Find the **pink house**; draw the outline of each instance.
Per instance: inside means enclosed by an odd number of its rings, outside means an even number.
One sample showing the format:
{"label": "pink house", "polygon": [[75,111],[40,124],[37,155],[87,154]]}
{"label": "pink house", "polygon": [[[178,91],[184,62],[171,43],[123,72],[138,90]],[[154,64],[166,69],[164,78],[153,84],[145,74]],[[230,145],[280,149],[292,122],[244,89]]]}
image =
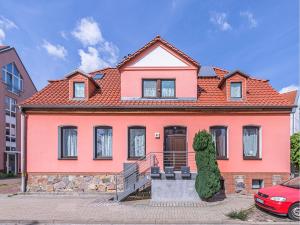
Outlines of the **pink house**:
{"label": "pink house", "polygon": [[290,173],[289,148],[290,113],[293,106],[289,101],[272,88],[268,81],[255,78],[238,70],[230,72],[216,67],[204,67],[168,42],[158,36],[137,51],[125,57],[115,68],[108,68],[86,74],[80,71],[74,71],[60,80],[53,80],[43,89],[21,104],[23,119],[23,155],[27,165],[23,167],[27,180],[27,191],[113,191],[116,187],[116,177],[128,163],[145,166],[149,159],[154,159],[162,172],[166,166],[173,166],[176,171],[182,166],[189,166],[192,172],[196,171],[192,144],[195,133],[204,129],[211,132],[215,142],[219,167],[223,177],[224,187],[227,192],[233,192],[239,189],[251,191],[263,186],[270,186],[288,178]]}
{"label": "pink house", "polygon": [[20,112],[17,108],[18,104],[33,95],[37,91],[31,79],[15,49],[15,48],[8,46],[0,46],[0,65],[1,71],[0,94],[0,125],[1,129],[0,134],[0,171],[7,173],[18,174],[21,170],[20,165],[21,139]]}

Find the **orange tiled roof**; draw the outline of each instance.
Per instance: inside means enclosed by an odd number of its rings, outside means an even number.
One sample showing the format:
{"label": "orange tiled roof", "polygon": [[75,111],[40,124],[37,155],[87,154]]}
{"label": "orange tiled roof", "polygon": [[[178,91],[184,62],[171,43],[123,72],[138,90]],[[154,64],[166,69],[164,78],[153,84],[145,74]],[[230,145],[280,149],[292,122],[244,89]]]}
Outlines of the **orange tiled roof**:
{"label": "orange tiled roof", "polygon": [[69,99],[68,79],[52,81],[43,89],[21,104],[23,107],[31,108],[29,107],[42,108],[47,107],[52,108],[61,107],[59,108],[68,107],[103,108],[197,108],[226,107],[230,108],[249,107],[275,107],[290,107],[291,103],[289,100],[272,88],[268,81],[249,77],[247,81],[247,96],[246,100],[242,102],[238,101],[227,101],[225,93],[218,86],[222,76],[229,72],[218,68],[214,68],[218,76],[216,77],[198,77],[198,93],[197,100],[182,100],[178,101],[174,100],[149,100],[145,101],[141,100],[121,100],[121,82],[119,70],[116,68],[108,68],[106,69],[97,71],[90,74],[92,77],[97,73],[101,72],[105,76],[100,80],[96,80],[100,87],[89,100],[81,101]]}
{"label": "orange tiled roof", "polygon": [[295,90],[291,91],[284,93],[280,94],[290,102],[290,104],[294,105],[296,101],[297,94],[297,90]]}

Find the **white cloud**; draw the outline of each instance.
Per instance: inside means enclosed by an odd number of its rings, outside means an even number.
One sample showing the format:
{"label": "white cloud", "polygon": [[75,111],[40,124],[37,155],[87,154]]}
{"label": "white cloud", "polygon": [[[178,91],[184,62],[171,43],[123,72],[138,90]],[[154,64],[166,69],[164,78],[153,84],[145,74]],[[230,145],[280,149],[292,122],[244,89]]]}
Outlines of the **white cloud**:
{"label": "white cloud", "polygon": [[82,18],[78,24],[77,25],[75,29],[72,33],[82,44],[86,46],[89,45],[95,45],[99,43],[104,41],[102,34],[97,22],[95,22],[93,18],[88,17],[86,18]]}
{"label": "white cloud", "polygon": [[232,27],[227,20],[227,14],[223,12],[221,13],[213,12],[212,14],[211,12],[210,20],[213,24],[217,26],[221,31],[226,31],[232,29]]}
{"label": "white cloud", "polygon": [[80,57],[81,62],[79,68],[86,72],[90,72],[90,71],[107,67],[115,65],[118,59],[119,55],[119,50],[117,46],[112,42],[105,39],[102,34],[100,27],[96,21],[92,18],[82,18],[72,33],[74,37],[78,39],[83,45],[87,47],[87,50],[81,49],[77,50]]}
{"label": "white cloud", "polygon": [[13,29],[18,29],[17,25],[12,21],[3,16],[0,16],[0,45],[5,40],[6,34],[5,32],[8,30]]}
{"label": "white cloud", "polygon": [[283,93],[290,92],[291,91],[300,89],[299,88],[299,87],[295,85],[290,85],[288,86],[283,88],[278,92]]}
{"label": "white cloud", "polygon": [[106,41],[102,43],[101,43],[99,48],[99,52],[103,54],[104,59],[109,65],[113,65],[117,62],[119,54],[119,49],[116,45],[111,42]]}
{"label": "white cloud", "polygon": [[250,28],[254,28],[257,27],[257,23],[256,19],[255,19],[253,14],[252,13],[248,11],[243,11],[245,12],[240,12],[240,16],[247,18],[249,25]]}
{"label": "white cloud", "polygon": [[62,37],[63,38],[66,40],[68,40],[68,36],[66,32],[65,31],[61,31],[60,34]]}
{"label": "white cloud", "polygon": [[5,38],[6,35],[5,34],[4,30],[0,28],[0,45],[2,43]]}
{"label": "white cloud", "polygon": [[45,40],[44,41],[44,42],[42,46],[47,51],[49,55],[56,57],[56,58],[65,59],[67,54],[67,50],[62,46],[60,45],[56,45],[52,44]]}
{"label": "white cloud", "polygon": [[87,72],[88,72],[101,68],[107,67],[110,65],[100,57],[97,49],[93,47],[88,47],[87,52],[81,49],[79,49],[78,53],[79,53],[81,60],[80,66],[79,68],[84,71]]}

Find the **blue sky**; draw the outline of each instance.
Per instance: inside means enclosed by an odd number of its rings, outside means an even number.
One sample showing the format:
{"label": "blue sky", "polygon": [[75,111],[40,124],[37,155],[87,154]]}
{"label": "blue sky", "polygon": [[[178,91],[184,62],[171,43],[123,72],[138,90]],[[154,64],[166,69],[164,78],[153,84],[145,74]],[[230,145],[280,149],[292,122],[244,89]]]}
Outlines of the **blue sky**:
{"label": "blue sky", "polygon": [[212,0],[155,0],[151,1],[133,0],[116,1],[112,0],[93,0],[75,1],[63,0],[15,1],[0,0],[0,43],[15,46],[38,89],[44,87],[49,79],[60,79],[65,74],[77,68],[81,68],[86,71],[107,66],[113,66],[125,56],[141,47],[157,35],[160,35],[203,65],[212,65],[230,70],[239,69],[258,78],[270,79],[272,85],[278,90],[291,85],[298,86],[299,82],[299,0],[266,0],[254,1],[250,0],[238,1],[228,0],[224,1]]}

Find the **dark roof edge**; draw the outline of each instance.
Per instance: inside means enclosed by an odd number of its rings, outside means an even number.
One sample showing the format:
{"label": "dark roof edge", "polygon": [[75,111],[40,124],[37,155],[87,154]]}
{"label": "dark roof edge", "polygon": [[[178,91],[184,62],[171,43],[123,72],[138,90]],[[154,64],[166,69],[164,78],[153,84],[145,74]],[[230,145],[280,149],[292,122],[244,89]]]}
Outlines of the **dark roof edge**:
{"label": "dark roof edge", "polygon": [[145,110],[149,109],[153,110],[157,109],[161,110],[162,109],[167,109],[171,110],[175,109],[182,110],[213,110],[222,109],[226,110],[239,109],[248,109],[253,110],[260,109],[258,110],[266,109],[283,110],[287,110],[291,111],[294,106],[295,105],[279,106],[225,106],[171,106],[173,107],[167,106],[151,106],[153,105],[145,106],[95,106],[93,105],[89,106],[79,105],[81,106],[75,105],[21,105],[19,106],[22,111],[23,111],[27,109],[33,109],[42,110],[47,109],[51,110],[62,109],[83,109],[90,110],[94,109],[111,110]]}

